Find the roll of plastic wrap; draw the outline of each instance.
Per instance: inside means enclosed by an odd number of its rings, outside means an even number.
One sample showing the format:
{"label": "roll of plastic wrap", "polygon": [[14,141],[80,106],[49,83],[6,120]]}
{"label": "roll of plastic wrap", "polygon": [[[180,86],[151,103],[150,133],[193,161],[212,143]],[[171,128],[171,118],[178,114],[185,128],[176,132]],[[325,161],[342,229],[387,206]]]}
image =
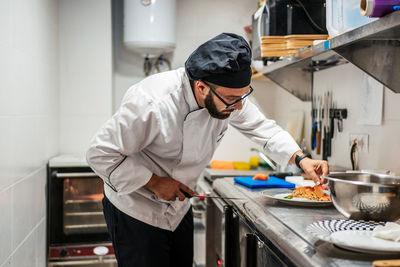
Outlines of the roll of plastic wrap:
{"label": "roll of plastic wrap", "polygon": [[364,16],[373,17],[382,17],[390,13],[399,9],[400,4],[400,0],[361,0],[360,5],[361,14]]}

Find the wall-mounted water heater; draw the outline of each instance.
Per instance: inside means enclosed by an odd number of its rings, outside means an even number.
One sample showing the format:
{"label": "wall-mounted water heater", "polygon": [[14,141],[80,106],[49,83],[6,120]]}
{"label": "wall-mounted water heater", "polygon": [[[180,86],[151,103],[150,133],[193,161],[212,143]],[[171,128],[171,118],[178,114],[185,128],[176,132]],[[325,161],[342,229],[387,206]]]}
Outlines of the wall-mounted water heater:
{"label": "wall-mounted water heater", "polygon": [[126,48],[147,58],[159,57],[161,55],[172,52],[175,48],[176,44],[176,0],[124,0],[124,43]]}

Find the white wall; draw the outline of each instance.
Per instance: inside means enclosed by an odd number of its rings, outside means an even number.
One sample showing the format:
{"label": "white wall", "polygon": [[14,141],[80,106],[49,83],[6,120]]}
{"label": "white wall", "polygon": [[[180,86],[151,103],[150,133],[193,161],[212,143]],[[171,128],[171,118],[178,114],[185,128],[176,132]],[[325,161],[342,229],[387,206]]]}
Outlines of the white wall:
{"label": "white wall", "polygon": [[[398,104],[400,100],[400,94],[396,94],[388,89],[384,89],[384,100],[382,125],[376,126],[358,125],[358,119],[360,115],[359,102],[360,91],[363,85],[363,72],[351,64],[347,64],[315,73],[314,82],[314,90],[317,95],[321,95],[328,90],[333,92],[333,98],[338,103],[338,107],[348,109],[348,118],[343,121],[343,132],[339,133],[335,132],[335,136],[332,142],[332,156],[328,158],[328,162],[332,165],[339,166],[351,169],[349,140],[349,135],[353,133],[362,133],[369,134],[369,153],[358,152],[359,166],[360,169],[382,169],[394,171],[395,173],[400,174],[400,165],[398,162],[398,152],[400,149],[400,142],[397,140],[400,132],[400,107]],[[307,148],[310,149],[311,118],[310,114],[311,106],[311,102],[303,102],[279,87],[267,79],[259,80],[256,93],[257,101],[266,113],[270,112],[273,117],[282,125],[286,125],[290,112],[298,110],[302,110],[306,113],[305,128],[305,136],[307,144]],[[312,154],[314,158],[321,158],[321,155]]]}
{"label": "white wall", "polygon": [[51,0],[1,0],[0,5],[0,136],[0,148],[2,153],[0,164],[0,266],[45,266],[45,188],[46,174],[45,165],[48,159],[58,153],[58,106],[59,102],[58,93],[58,2]]}
{"label": "white wall", "polygon": [[351,64],[349,64],[335,68],[322,71],[315,76],[315,88],[317,88],[317,93],[327,90],[333,91],[334,99],[338,100],[339,105],[348,108],[349,117],[344,122],[344,130],[333,139],[332,156],[329,160],[331,164],[343,166],[351,168],[350,159],[349,134],[354,133],[364,133],[369,134],[369,153],[359,153],[359,165],[360,169],[388,169],[400,174],[400,166],[398,159],[398,152],[400,149],[400,143],[398,139],[400,132],[400,94],[396,94],[388,89],[384,89],[384,107],[382,125],[376,126],[358,125],[358,119],[361,115],[359,106],[360,100],[360,91],[363,86],[363,72]]}
{"label": "white wall", "polygon": [[[201,44],[220,33],[225,32],[231,32],[245,36],[244,26],[251,24],[251,16],[257,8],[257,1],[253,0],[222,0],[218,1],[210,0],[177,0],[177,30],[176,50],[173,55],[171,64],[173,69],[183,67],[186,60],[191,53]],[[130,86],[144,78],[142,69],[143,59],[136,55],[125,50],[122,44],[122,36],[121,32],[122,26],[122,8],[121,1],[113,0],[114,28],[113,35],[115,60],[114,61],[114,111],[118,108],[123,95]],[[251,155],[250,147],[258,147],[234,129],[232,127],[225,136],[214,156],[214,159],[227,160],[242,160],[247,161]]]}
{"label": "white wall", "polygon": [[111,116],[112,96],[112,52],[111,29],[111,0],[60,0],[60,45],[59,49],[60,59],[60,153],[84,154],[88,147],[90,140],[103,123]]}

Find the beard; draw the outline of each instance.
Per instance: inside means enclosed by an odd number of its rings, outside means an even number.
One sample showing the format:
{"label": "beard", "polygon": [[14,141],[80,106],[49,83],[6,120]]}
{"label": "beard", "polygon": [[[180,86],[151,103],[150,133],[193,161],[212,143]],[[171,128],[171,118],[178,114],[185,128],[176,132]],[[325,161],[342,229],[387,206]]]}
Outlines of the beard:
{"label": "beard", "polygon": [[217,107],[213,99],[212,94],[213,93],[209,92],[205,99],[205,107],[208,111],[210,115],[214,118],[222,120],[227,119],[234,110],[235,109],[230,109],[222,111],[218,111]]}

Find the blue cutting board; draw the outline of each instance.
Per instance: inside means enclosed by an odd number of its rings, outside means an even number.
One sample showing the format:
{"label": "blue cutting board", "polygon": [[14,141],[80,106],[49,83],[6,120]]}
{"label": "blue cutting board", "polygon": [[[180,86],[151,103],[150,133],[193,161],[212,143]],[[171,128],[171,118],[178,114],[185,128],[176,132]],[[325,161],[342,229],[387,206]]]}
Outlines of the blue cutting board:
{"label": "blue cutting board", "polygon": [[282,179],[276,177],[270,176],[268,180],[267,181],[257,180],[253,180],[253,177],[234,177],[234,181],[239,184],[243,185],[252,189],[259,188],[295,188],[295,184],[286,181]]}

